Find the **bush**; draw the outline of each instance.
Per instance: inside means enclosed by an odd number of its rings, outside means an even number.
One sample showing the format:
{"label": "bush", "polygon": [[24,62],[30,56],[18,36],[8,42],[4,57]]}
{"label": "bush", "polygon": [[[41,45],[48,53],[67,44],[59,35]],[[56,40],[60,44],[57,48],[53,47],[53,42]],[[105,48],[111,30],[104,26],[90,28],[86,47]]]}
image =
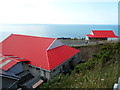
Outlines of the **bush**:
{"label": "bush", "polygon": [[85,70],[89,70],[95,67],[95,64],[98,63],[94,60],[89,60],[88,62],[84,63],[82,63],[76,66],[75,71],[75,72],[79,73],[81,71]]}

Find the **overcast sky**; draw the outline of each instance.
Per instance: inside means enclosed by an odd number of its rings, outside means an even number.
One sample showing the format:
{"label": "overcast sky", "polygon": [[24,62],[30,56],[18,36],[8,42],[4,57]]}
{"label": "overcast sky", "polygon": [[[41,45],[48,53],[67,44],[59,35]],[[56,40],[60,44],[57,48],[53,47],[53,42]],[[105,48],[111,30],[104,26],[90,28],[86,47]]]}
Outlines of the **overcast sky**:
{"label": "overcast sky", "polygon": [[0,0],[0,24],[117,24],[118,20],[118,0]]}

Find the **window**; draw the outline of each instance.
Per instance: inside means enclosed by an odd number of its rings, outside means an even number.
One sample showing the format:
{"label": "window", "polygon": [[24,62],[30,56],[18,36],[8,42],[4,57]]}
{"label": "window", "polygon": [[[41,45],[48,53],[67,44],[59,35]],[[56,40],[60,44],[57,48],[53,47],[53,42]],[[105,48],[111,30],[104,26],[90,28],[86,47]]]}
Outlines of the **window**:
{"label": "window", "polygon": [[63,64],[62,69],[65,70],[65,65],[64,66]]}
{"label": "window", "polygon": [[36,68],[36,70],[41,70],[38,68]]}
{"label": "window", "polygon": [[46,77],[46,71],[44,70],[43,69],[44,77]]}
{"label": "window", "polygon": [[0,60],[1,62],[4,58],[5,60],[5,57],[1,57],[3,58],[0,58]]}
{"label": "window", "polygon": [[29,65],[29,68],[31,68],[33,67]]}
{"label": "window", "polygon": [[55,69],[52,71],[55,72]]}
{"label": "window", "polygon": [[2,67],[11,61],[13,60],[8,60],[6,61],[1,64],[0,65],[0,69]]}
{"label": "window", "polygon": [[62,68],[60,68],[60,73],[62,70]]}
{"label": "window", "polygon": [[72,60],[76,59],[74,58],[73,56]]}

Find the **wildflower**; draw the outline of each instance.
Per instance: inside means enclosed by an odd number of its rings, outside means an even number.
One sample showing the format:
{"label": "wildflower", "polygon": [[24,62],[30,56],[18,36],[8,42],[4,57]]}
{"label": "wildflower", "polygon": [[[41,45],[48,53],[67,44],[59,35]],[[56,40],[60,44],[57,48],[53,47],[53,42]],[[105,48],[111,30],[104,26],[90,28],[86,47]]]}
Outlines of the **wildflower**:
{"label": "wildflower", "polygon": [[81,85],[83,84],[81,83],[80,83]]}
{"label": "wildflower", "polygon": [[103,81],[104,81],[104,79],[100,79]]}

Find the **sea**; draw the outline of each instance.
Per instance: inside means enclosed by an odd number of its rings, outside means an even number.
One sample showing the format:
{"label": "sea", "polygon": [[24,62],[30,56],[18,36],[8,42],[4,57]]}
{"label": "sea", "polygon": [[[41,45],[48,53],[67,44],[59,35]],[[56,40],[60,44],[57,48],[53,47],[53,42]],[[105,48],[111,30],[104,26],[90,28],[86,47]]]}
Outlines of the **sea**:
{"label": "sea", "polygon": [[27,35],[36,36],[43,37],[58,38],[64,37],[67,38],[85,38],[86,34],[88,34],[92,31],[90,30],[113,30],[116,35],[118,35],[118,25],[96,25],[88,24],[90,25],[86,24],[3,24],[5,25],[1,25],[0,28],[0,41],[2,41],[6,38],[11,34],[18,34]]}

